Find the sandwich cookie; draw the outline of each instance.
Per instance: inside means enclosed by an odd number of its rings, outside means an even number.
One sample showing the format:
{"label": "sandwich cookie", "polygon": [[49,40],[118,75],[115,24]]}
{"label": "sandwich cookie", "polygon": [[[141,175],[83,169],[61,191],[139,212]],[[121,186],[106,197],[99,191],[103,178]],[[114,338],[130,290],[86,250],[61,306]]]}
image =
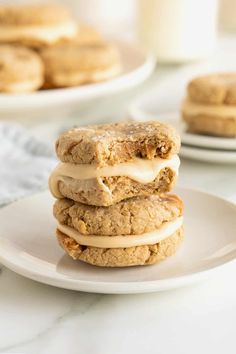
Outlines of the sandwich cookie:
{"label": "sandwich cookie", "polygon": [[42,50],[41,55],[45,65],[45,83],[46,87],[65,87],[76,86],[89,83],[93,83],[108,80],[120,74],[122,66],[119,52],[115,45],[108,43],[101,43],[103,42],[89,45],[83,45],[75,43],[67,43]]}
{"label": "sandwich cookie", "polygon": [[49,182],[50,190],[55,197],[61,199],[65,197],[85,204],[101,206],[108,206],[119,202],[124,199],[140,196],[147,196],[151,194],[158,194],[167,192],[171,190],[177,178],[180,161],[177,155],[180,148],[180,140],[173,128],[155,121],[142,123],[123,123],[102,125],[77,128],[63,134],[56,143],[56,151],[61,162],[52,173]]}
{"label": "sandwich cookie", "polygon": [[194,133],[225,137],[236,137],[236,73],[225,73],[223,74],[217,74],[200,77],[194,79],[188,84],[187,91],[187,96],[182,105],[182,119],[186,122],[189,132]]}
{"label": "sandwich cookie", "polygon": [[52,45],[62,40],[69,39],[76,36],[77,32],[77,24],[71,17],[67,9],[60,5],[54,4],[40,4],[30,5],[25,4],[20,6],[14,5],[0,5],[0,43],[19,43],[37,48],[38,47]]}
{"label": "sandwich cookie", "polygon": [[38,89],[42,86],[43,82],[43,72],[44,70],[42,61],[38,54],[31,50],[27,48],[19,46],[4,45],[0,45],[0,92],[11,93],[25,93],[34,91]]}
{"label": "sandwich cookie", "polygon": [[175,253],[183,238],[183,204],[180,198],[174,195],[167,195],[163,196],[157,196],[141,197],[128,199],[109,207],[100,207],[85,205],[66,199],[58,200],[54,206],[54,215],[58,221],[57,232],[57,237],[60,244],[67,253],[74,259],[83,261],[97,266],[112,267],[121,267],[152,264],[156,263]]}

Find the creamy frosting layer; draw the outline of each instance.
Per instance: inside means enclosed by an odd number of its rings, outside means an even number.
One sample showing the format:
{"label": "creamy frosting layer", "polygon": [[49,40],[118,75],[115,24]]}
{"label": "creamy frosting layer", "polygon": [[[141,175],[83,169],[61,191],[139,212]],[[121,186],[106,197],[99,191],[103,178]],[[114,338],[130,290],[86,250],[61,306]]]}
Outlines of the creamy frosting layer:
{"label": "creamy frosting layer", "polygon": [[13,41],[18,39],[27,38],[34,38],[40,40],[45,40],[49,42],[53,42],[61,37],[66,37],[70,38],[76,34],[78,29],[77,24],[71,21],[72,22],[63,23],[55,25],[47,26],[32,26],[34,25],[28,26],[0,26],[0,41],[7,41],[5,40]]}
{"label": "creamy frosting layer", "polygon": [[187,98],[183,101],[182,106],[182,113],[192,115],[207,114],[216,116],[220,116],[222,118],[236,115],[236,106],[230,105],[216,105],[202,104],[196,103]]}
{"label": "creamy frosting layer", "polygon": [[58,188],[58,182],[64,178],[62,177],[70,177],[77,180],[90,180],[95,178],[108,177],[120,176],[124,176],[143,184],[147,183],[151,183],[157,177],[161,170],[168,167],[172,169],[177,175],[179,170],[180,161],[178,155],[174,155],[171,159],[165,159],[157,158],[150,160],[140,158],[136,158],[130,162],[117,164],[112,166],[107,166],[100,168],[94,164],[81,164],[63,163],[59,163],[58,165],[52,173],[49,179],[49,187],[53,195],[58,198],[61,198],[62,196]]}
{"label": "creamy frosting layer", "polygon": [[183,218],[182,216],[171,222],[164,223],[162,227],[152,232],[141,235],[135,235],[113,236],[98,236],[92,235],[86,236],[81,234],[73,228],[62,224],[58,224],[57,228],[66,235],[72,238],[79,244],[84,246],[88,246],[100,248],[122,248],[139,246],[146,245],[152,245],[158,243],[166,238],[170,236],[180,228],[183,224]]}

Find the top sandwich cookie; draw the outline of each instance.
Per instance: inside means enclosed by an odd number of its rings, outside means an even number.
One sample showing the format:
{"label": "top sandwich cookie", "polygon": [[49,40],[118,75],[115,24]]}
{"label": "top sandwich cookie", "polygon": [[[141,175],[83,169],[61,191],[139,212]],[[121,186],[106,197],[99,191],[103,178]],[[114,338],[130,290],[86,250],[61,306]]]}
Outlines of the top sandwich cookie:
{"label": "top sandwich cookie", "polygon": [[128,198],[170,192],[177,178],[180,161],[177,155],[180,147],[180,138],[171,127],[157,122],[145,122],[143,123],[123,123],[92,126],[74,129],[62,135],[56,143],[56,151],[61,161],[52,173],[49,180],[50,190],[55,197],[60,199],[65,197],[81,203],[100,206],[109,206]]}
{"label": "top sandwich cookie", "polygon": [[71,17],[68,11],[62,6],[54,4],[28,5],[20,5],[22,6],[12,5],[0,5],[0,42],[5,43],[22,43],[30,46],[37,47],[54,44],[61,40],[74,37],[77,33],[77,24]]}
{"label": "top sandwich cookie", "polygon": [[157,157],[167,159],[179,152],[180,146],[180,137],[171,126],[154,121],[139,123],[134,122],[130,123],[122,123],[98,125],[76,128],[62,134],[56,142],[56,151],[59,159],[63,162],[82,164],[96,164],[101,167],[131,161],[135,158],[153,159]]}
{"label": "top sandwich cookie", "polygon": [[198,103],[213,105],[236,105],[236,73],[220,73],[218,74],[214,74],[198,77],[190,81],[187,88],[188,95],[191,101]]}

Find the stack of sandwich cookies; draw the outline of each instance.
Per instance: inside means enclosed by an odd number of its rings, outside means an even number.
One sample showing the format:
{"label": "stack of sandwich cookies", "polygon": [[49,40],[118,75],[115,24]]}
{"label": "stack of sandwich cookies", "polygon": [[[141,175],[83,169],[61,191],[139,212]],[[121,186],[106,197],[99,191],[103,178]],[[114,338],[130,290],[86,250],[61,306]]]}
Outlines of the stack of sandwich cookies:
{"label": "stack of sandwich cookies", "polygon": [[236,73],[225,73],[223,74],[214,74],[195,78],[188,84],[187,91],[187,97],[184,101],[182,107],[182,119],[186,122],[189,132],[199,134],[204,134],[223,137],[236,137]]}
{"label": "stack of sandwich cookies", "polygon": [[58,156],[61,161],[52,174],[49,181],[50,190],[57,199],[54,208],[54,214],[58,222],[57,235],[59,242],[68,254],[74,258],[99,266],[118,267],[151,264],[155,263],[174,253],[183,237],[182,220],[182,202],[177,196],[164,194],[171,190],[176,180],[179,164],[179,159],[177,155],[180,145],[179,137],[171,127],[155,122],[144,123],[125,123],[95,126],[74,129],[62,135],[56,143],[56,149]]}

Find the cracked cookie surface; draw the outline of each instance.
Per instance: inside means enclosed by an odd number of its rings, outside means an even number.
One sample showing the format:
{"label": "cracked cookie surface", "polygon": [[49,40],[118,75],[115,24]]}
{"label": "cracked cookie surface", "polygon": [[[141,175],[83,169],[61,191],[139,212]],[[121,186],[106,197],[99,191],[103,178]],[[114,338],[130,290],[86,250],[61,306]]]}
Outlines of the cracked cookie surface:
{"label": "cracked cookie surface", "polygon": [[54,215],[59,223],[72,227],[76,230],[85,235],[106,235],[110,236],[123,235],[138,235],[150,232],[160,228],[163,223],[172,221],[182,215],[183,211],[183,202],[177,195],[167,195],[157,196],[154,195],[150,196],[127,199],[109,207],[102,207],[90,206],[67,199],[61,199],[56,201],[54,205]]}
{"label": "cracked cookie surface", "polygon": [[68,131],[60,136],[56,143],[56,152],[59,159],[63,162],[67,162],[81,164],[96,164],[101,167],[131,161],[136,157],[151,159],[158,157],[167,159],[178,153],[180,148],[180,138],[174,128],[168,125],[155,121],[151,121],[141,123],[137,122],[127,123],[104,124],[77,128]]}

